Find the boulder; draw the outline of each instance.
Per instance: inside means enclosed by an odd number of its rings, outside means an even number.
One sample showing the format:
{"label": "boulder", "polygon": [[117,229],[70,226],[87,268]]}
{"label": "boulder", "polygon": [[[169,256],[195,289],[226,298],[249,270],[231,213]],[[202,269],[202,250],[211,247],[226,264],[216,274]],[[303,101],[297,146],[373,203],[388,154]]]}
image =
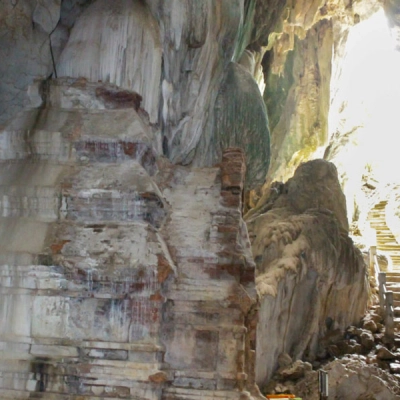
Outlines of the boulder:
{"label": "boulder", "polygon": [[396,358],[396,355],[390,351],[385,347],[382,346],[378,348],[376,352],[376,357],[381,360],[392,360]]}
{"label": "boulder", "polygon": [[[254,258],[257,266],[256,282],[261,304],[257,338],[257,377],[259,384],[265,383],[273,374],[278,365],[278,356],[287,349],[291,349],[288,355],[295,359],[303,359],[312,362],[323,355],[319,344],[328,332],[337,330],[340,336],[349,325],[358,323],[366,311],[368,292],[368,284],[366,280],[366,267],[361,254],[347,234],[347,225],[345,201],[339,185],[334,165],[322,160],[316,160],[300,166],[293,178],[283,185],[283,190],[275,196],[273,203],[266,199],[269,208],[265,210],[261,207],[247,219]],[[369,347],[373,340],[372,333],[366,330],[365,345]],[[359,346],[351,347],[351,352],[359,351]],[[337,355],[343,352],[337,348]]]}
{"label": "boulder", "polygon": [[277,373],[280,378],[284,380],[296,380],[301,378],[304,377],[305,373],[312,370],[312,366],[310,363],[301,361],[302,360],[297,360],[289,366],[287,367],[281,368]]}

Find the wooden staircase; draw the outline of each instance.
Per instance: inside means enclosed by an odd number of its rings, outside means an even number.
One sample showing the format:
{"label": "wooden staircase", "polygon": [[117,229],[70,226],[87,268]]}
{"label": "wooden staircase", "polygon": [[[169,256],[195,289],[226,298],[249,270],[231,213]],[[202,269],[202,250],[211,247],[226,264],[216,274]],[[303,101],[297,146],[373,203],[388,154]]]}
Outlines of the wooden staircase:
{"label": "wooden staircase", "polygon": [[393,292],[394,329],[395,335],[395,343],[396,347],[400,347],[400,273],[400,246],[392,232],[386,224],[386,212],[385,212],[387,201],[383,200],[376,204],[371,210],[368,216],[371,228],[375,229],[376,233],[376,248],[381,254],[384,253],[388,259],[388,267],[386,273],[386,290]]}
{"label": "wooden staircase", "polygon": [[381,252],[386,254],[390,258],[393,265],[393,270],[400,270],[400,246],[395,237],[389,228],[386,224],[386,215],[385,211],[387,203],[387,201],[385,200],[376,204],[369,213],[368,218],[371,228],[376,229],[376,238],[377,250]]}

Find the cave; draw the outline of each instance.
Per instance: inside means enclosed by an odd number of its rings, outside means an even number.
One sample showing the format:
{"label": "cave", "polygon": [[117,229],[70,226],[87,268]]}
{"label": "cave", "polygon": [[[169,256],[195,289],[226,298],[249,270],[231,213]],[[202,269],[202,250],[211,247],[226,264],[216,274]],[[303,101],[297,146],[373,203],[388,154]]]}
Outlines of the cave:
{"label": "cave", "polygon": [[395,142],[400,88],[400,2],[394,0],[5,0],[0,3],[0,191],[0,399],[97,400],[178,400],[295,398],[319,400],[321,370],[329,377],[329,399],[400,399],[400,338],[396,318],[400,308],[400,182]]}

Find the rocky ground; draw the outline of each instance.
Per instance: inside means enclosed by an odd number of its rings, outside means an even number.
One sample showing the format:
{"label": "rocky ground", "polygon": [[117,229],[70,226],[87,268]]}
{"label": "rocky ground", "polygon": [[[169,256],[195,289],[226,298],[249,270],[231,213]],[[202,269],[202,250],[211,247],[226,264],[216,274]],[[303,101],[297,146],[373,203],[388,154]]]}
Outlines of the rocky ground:
{"label": "rocky ground", "polygon": [[394,343],[385,337],[385,328],[378,307],[375,303],[369,309],[358,326],[349,326],[345,332],[338,330],[329,330],[320,345],[320,352],[316,361],[312,363],[300,360],[293,361],[288,354],[282,354],[279,359],[280,367],[269,384],[261,389],[264,394],[274,393],[278,394],[293,393],[304,399],[311,400],[319,400],[318,370],[323,369],[328,373],[329,381],[329,399],[348,399],[350,394],[355,399],[381,400],[400,399],[400,344],[396,339]]}

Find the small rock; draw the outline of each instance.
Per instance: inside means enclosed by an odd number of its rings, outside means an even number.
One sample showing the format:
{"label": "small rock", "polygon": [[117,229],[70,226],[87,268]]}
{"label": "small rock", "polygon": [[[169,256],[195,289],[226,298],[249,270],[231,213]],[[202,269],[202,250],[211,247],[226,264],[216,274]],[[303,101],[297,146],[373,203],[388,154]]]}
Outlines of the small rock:
{"label": "small rock", "polygon": [[289,392],[288,388],[284,385],[279,383],[275,386],[275,393],[278,394],[282,394],[287,393]]}
{"label": "small rock", "polygon": [[383,328],[383,324],[378,322],[376,323],[377,327],[377,330],[378,332],[382,332]]}
{"label": "small rock", "polygon": [[287,368],[282,369],[278,371],[279,376],[281,376],[283,380],[284,379],[296,380],[300,378],[304,377],[306,371],[308,371],[312,370],[312,366],[310,363],[301,361],[302,360],[296,360],[292,365]]}
{"label": "small rock", "polygon": [[369,314],[368,318],[375,322],[377,324],[382,322],[382,318],[379,314],[378,312],[374,311],[373,311]]}
{"label": "small rock", "polygon": [[378,367],[384,370],[389,371],[390,369],[389,363],[385,361],[381,360],[378,360],[377,358],[377,363]]}
{"label": "small rock", "polygon": [[378,329],[376,323],[372,320],[366,320],[365,322],[364,320],[363,328],[370,331],[372,333],[376,333]]}
{"label": "small rock", "polygon": [[374,333],[374,338],[377,343],[382,343],[382,340],[384,336],[384,333],[376,333],[375,335]]}
{"label": "small rock", "polygon": [[328,353],[331,357],[338,357],[342,354],[341,353],[339,350],[338,346],[334,345],[329,345],[327,349]]}
{"label": "small rock", "polygon": [[362,351],[362,346],[359,344],[357,344],[350,347],[351,348],[351,352],[354,354],[360,354]]}
{"label": "small rock", "polygon": [[293,361],[291,357],[287,353],[283,353],[279,355],[278,360],[278,364],[280,368],[282,368],[287,367],[293,363]]}
{"label": "small rock", "polygon": [[337,329],[329,331],[328,331],[324,337],[324,341],[328,343],[334,343],[342,339],[343,337],[343,333],[341,330]]}
{"label": "small rock", "polygon": [[361,332],[362,334],[362,329],[352,326],[350,326],[347,330],[346,332],[351,338],[356,337],[356,338],[360,338]]}
{"label": "small rock", "polygon": [[377,359],[376,355],[368,355],[366,359],[366,363],[369,364],[373,364],[377,363]]}
{"label": "small rock", "polygon": [[371,350],[374,346],[375,340],[374,342],[374,337],[370,331],[365,330],[364,329],[360,335],[360,337],[362,346],[367,350]]}
{"label": "small rock", "polygon": [[376,353],[377,358],[381,360],[392,360],[396,358],[395,354],[394,354],[386,348],[382,346],[382,347],[379,348]]}
{"label": "small rock", "polygon": [[265,393],[275,393],[275,388],[278,383],[277,382],[275,379],[271,379],[262,389],[262,392]]}
{"label": "small rock", "polygon": [[354,352],[352,351],[351,351],[353,346],[349,344],[349,342],[345,340],[342,340],[338,342],[337,341],[336,345],[341,356],[342,355],[347,354],[351,354]]}

